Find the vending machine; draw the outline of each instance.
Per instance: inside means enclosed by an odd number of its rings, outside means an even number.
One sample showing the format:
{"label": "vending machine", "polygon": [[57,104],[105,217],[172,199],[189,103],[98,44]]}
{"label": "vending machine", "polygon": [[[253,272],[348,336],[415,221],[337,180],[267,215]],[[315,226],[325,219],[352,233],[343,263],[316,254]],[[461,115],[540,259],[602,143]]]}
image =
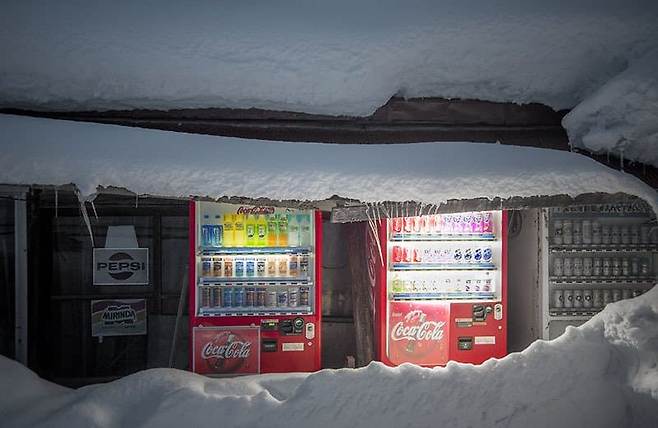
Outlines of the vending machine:
{"label": "vending machine", "polygon": [[379,246],[380,262],[376,274],[375,301],[376,349],[377,359],[389,365],[397,365],[407,362],[429,367],[444,365],[450,360],[478,364],[492,357],[504,357],[507,351],[507,332],[506,223],[507,213],[502,211],[431,215],[388,219],[380,225],[378,239],[372,239],[370,244]]}
{"label": "vending machine", "polygon": [[212,376],[232,376],[244,374],[283,372],[309,372],[321,369],[321,342],[320,337],[321,315],[321,215],[319,211],[195,201],[191,201],[189,208],[190,215],[189,310],[191,344],[190,349],[191,368],[196,373]]}
{"label": "vending machine", "polygon": [[542,246],[541,270],[542,274],[542,301],[543,339],[553,339],[561,335],[568,326],[577,326],[584,323],[610,303],[638,296],[654,286],[658,278],[658,227],[652,209],[641,200],[626,204],[609,204],[583,205],[543,210],[541,226]]}

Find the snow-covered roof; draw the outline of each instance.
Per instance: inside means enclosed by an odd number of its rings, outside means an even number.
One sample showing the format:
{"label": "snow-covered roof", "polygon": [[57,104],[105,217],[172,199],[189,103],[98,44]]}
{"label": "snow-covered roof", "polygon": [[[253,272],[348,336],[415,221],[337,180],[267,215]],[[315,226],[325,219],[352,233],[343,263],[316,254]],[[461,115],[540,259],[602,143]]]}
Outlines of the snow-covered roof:
{"label": "snow-covered roof", "polygon": [[324,200],[336,195],[365,202],[394,201],[414,201],[427,204],[437,204],[453,199],[526,197],[564,194],[572,196],[587,193],[625,193],[643,198],[656,208],[658,204],[657,193],[635,177],[606,167],[585,156],[569,152],[481,143],[435,143],[344,145],[336,144],[276,142],[189,134],[107,125],[0,115],[0,183],[27,184],[61,184],[74,183],[87,195],[94,193],[98,185],[124,187],[139,194],[170,196],[235,196],[281,200]]}
{"label": "snow-covered roof", "polygon": [[523,427],[655,427],[658,423],[658,287],[641,296],[611,304],[586,324],[578,328],[569,327],[563,336],[550,342],[537,341],[520,353],[514,353],[500,360],[491,359],[479,366],[451,362],[444,368],[429,369],[407,364],[392,369],[376,362],[363,369],[324,370],[311,374],[287,374],[252,376],[235,379],[212,379],[173,369],[151,369],[112,382],[71,390],[48,383],[17,363],[0,356],[0,418],[10,426],[122,427],[133,426],[164,428],[186,426],[258,427],[285,428],[307,427],[328,428],[357,427]]}

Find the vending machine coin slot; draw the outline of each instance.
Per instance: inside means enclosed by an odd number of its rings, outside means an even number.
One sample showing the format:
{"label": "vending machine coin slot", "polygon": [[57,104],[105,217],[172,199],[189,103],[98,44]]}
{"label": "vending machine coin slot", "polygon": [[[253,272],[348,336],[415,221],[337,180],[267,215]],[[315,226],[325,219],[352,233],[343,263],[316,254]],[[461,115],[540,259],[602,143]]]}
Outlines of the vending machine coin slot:
{"label": "vending machine coin slot", "polygon": [[281,320],[279,324],[279,330],[282,335],[292,335],[293,333],[293,321],[289,319],[285,320]]}
{"label": "vending machine coin slot", "polygon": [[497,320],[501,320],[503,317],[503,308],[502,304],[499,303],[494,306],[494,319]]}
{"label": "vending machine coin slot", "polygon": [[305,335],[306,339],[311,340],[315,338],[315,324],[313,323],[307,323],[306,326],[306,331]]}
{"label": "vending machine coin slot", "polygon": [[473,321],[476,322],[480,322],[485,321],[487,313],[485,309],[484,305],[473,305],[472,314],[473,312]]}
{"label": "vending machine coin slot", "polygon": [[262,341],[261,348],[262,352],[276,352],[277,350],[277,340],[275,339],[263,339]]}
{"label": "vending machine coin slot", "polygon": [[471,350],[473,346],[473,337],[458,337],[458,349],[461,350]]}

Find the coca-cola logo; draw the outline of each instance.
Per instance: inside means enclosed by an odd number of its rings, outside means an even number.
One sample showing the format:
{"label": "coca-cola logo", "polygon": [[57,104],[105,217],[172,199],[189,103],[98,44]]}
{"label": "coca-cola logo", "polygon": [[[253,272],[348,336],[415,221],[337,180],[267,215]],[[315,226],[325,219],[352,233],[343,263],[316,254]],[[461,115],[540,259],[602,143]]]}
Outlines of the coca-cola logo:
{"label": "coca-cola logo", "polygon": [[252,342],[242,338],[237,334],[230,331],[223,331],[216,335],[202,346],[201,351],[201,357],[206,363],[211,371],[216,372],[229,373],[237,371],[250,357],[252,350]]}
{"label": "coca-cola logo", "polygon": [[444,336],[444,327],[446,323],[443,321],[427,321],[427,315],[421,310],[413,310],[406,314],[403,320],[396,323],[391,330],[391,339],[394,341],[406,340],[413,341],[441,341]]}
{"label": "coca-cola logo", "polygon": [[274,214],[275,210],[275,207],[263,206],[248,207],[246,206],[240,206],[237,211],[237,214],[252,215],[267,215]]}

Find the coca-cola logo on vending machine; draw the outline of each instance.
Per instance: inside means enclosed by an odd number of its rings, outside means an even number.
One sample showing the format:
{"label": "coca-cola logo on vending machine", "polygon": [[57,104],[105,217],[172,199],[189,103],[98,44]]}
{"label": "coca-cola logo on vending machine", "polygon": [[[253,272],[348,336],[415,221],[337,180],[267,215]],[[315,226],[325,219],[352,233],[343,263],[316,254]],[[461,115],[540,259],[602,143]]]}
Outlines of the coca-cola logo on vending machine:
{"label": "coca-cola logo on vending machine", "polygon": [[259,327],[199,327],[194,329],[194,372],[209,375],[235,375],[259,373],[260,358],[259,335]]}
{"label": "coca-cola logo on vending machine", "polygon": [[390,302],[388,324],[389,328],[388,355],[390,361],[395,364],[407,362],[423,365],[438,365],[445,364],[448,360],[449,318],[449,304],[438,302]]}

